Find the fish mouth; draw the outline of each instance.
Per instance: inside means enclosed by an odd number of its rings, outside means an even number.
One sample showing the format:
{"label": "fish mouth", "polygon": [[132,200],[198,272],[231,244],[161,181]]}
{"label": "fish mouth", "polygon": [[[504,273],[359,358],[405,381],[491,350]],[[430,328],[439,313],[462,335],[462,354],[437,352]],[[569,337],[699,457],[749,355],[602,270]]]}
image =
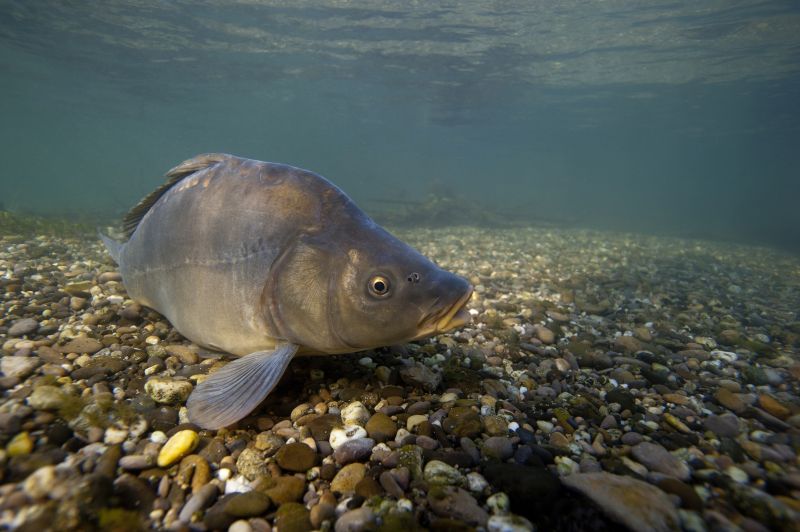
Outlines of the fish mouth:
{"label": "fish mouth", "polygon": [[421,322],[420,327],[421,333],[414,339],[421,339],[433,335],[442,333],[459,328],[471,322],[471,316],[466,307],[475,289],[470,285],[463,295],[450,306],[446,306],[436,311],[429,315]]}

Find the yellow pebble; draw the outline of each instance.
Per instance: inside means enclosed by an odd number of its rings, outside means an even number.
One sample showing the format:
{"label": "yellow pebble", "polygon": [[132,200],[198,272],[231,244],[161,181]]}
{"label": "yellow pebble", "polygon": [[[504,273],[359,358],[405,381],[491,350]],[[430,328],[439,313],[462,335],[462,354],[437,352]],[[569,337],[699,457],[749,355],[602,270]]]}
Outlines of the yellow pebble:
{"label": "yellow pebble", "polygon": [[690,428],[674,415],[668,413],[664,413],[664,417],[668,424],[675,428],[679,431],[687,434],[692,432]]}
{"label": "yellow pebble", "polygon": [[159,467],[166,467],[176,462],[193,451],[197,446],[199,442],[199,436],[194,430],[182,430],[173,435],[165,444],[159,453],[157,463]]}
{"label": "yellow pebble", "polygon": [[22,432],[18,434],[7,444],[6,449],[9,457],[21,456],[29,454],[33,449],[34,443],[28,432]]}

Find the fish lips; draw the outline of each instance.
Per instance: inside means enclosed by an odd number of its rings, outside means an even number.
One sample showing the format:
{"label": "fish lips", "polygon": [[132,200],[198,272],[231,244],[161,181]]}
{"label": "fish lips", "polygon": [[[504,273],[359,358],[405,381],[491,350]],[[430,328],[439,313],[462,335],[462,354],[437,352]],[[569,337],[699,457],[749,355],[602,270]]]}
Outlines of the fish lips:
{"label": "fish lips", "polygon": [[467,285],[467,289],[454,303],[436,310],[427,316],[420,324],[420,334],[414,338],[415,340],[442,333],[459,328],[471,322],[471,316],[466,306],[472,296],[474,289],[471,285]]}

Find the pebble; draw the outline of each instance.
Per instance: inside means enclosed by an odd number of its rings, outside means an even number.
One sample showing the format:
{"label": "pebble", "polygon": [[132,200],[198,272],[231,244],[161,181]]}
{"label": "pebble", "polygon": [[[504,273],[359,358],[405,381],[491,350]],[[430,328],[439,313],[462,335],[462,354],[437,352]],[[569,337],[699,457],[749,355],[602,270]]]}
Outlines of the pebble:
{"label": "pebble", "polygon": [[632,447],[631,452],[635,459],[652,471],[656,471],[683,480],[689,480],[691,473],[690,468],[682,461],[670,453],[663,447],[657,444],[649,442],[642,442]]}
{"label": "pebble", "polygon": [[231,524],[228,528],[228,532],[249,532],[253,531],[253,529],[248,521],[240,519]]}
{"label": "pebble", "polygon": [[178,517],[179,520],[188,523],[194,514],[211,505],[218,494],[218,489],[216,485],[212,484],[206,484],[191,496],[182,509]]}
{"label": "pebble", "polygon": [[197,446],[199,442],[199,435],[193,430],[188,429],[179,431],[172,436],[165,444],[158,454],[157,465],[162,468],[167,467],[175,463],[185,456],[191,453]]}
{"label": "pebble", "polygon": [[365,506],[360,508],[348,511],[341,515],[336,521],[334,528],[335,532],[360,532],[375,529],[376,520],[376,516],[371,508]]}
{"label": "pebble", "polygon": [[228,498],[224,504],[223,511],[229,515],[236,517],[255,517],[263,514],[271,507],[271,499],[265,493],[254,490],[243,493],[237,493]]}
{"label": "pebble", "polygon": [[487,523],[487,532],[529,532],[535,530],[533,524],[528,520],[521,516],[510,514],[505,515],[494,515],[490,517]]}
{"label": "pebble", "polygon": [[439,460],[431,460],[424,466],[424,480],[432,484],[461,485],[465,482],[465,476],[455,468]]}
{"label": "pebble", "polygon": [[[351,425],[349,426],[333,428],[330,432],[329,442],[333,450],[335,450],[344,443],[351,440],[362,438],[366,438],[368,435],[367,431],[362,427],[357,425]],[[373,434],[372,439],[379,440]]]}
{"label": "pebble", "polygon": [[277,462],[280,467],[285,470],[295,472],[304,472],[314,466],[317,457],[315,451],[307,445],[303,443],[296,442],[286,444],[278,450],[275,456]]}
{"label": "pebble", "polygon": [[56,346],[56,350],[62,353],[94,354],[95,353],[104,347],[101,341],[89,337],[81,336],[73,339],[62,345]]}
{"label": "pebble", "polygon": [[48,465],[39,468],[25,479],[22,487],[25,493],[34,500],[46,498],[55,488],[57,477],[55,466]]}
{"label": "pebble", "polygon": [[496,460],[505,461],[512,457],[514,453],[513,445],[509,437],[505,437],[493,436],[486,439],[483,443],[481,450],[484,457],[491,460]]}
{"label": "pebble", "polygon": [[27,398],[26,402],[33,408],[39,410],[56,410],[62,407],[66,398],[66,395],[59,386],[42,385],[34,389],[32,394]]}
{"label": "pebble", "polygon": [[336,475],[331,482],[330,487],[331,491],[346,494],[353,493],[357,484],[363,479],[366,473],[366,465],[356,462],[344,466]]}
{"label": "pebble", "polygon": [[722,437],[735,438],[739,433],[739,420],[736,415],[728,413],[729,414],[718,415],[712,415],[704,419],[703,421],[705,429],[713,433],[718,437]]}
{"label": "pebble", "polygon": [[184,380],[180,380],[164,377],[152,377],[146,381],[144,387],[145,391],[155,402],[163,404],[173,404],[184,403],[191,393],[193,389],[192,384],[188,381]]}
{"label": "pebble", "polygon": [[306,532],[311,529],[311,525],[309,512],[304,505],[294,502],[288,502],[280,506],[276,512],[275,523],[276,532]]}
{"label": "pebble", "polygon": [[27,430],[16,435],[7,443],[6,448],[7,455],[11,458],[30,454],[34,447],[34,442]]}
{"label": "pebble", "polygon": [[439,516],[446,517],[462,521],[471,526],[485,526],[489,517],[487,513],[468,492],[458,487],[452,486],[435,486],[428,490],[428,503],[432,511]]}
{"label": "pebble", "polygon": [[344,443],[335,449],[333,456],[337,464],[343,465],[358,461],[362,461],[370,456],[376,443],[375,439],[369,438],[359,438],[357,439],[349,440]]}
{"label": "pebble", "polygon": [[8,336],[13,337],[17,337],[26,335],[35,331],[39,328],[39,324],[34,318],[22,318],[24,319],[17,320],[10,326],[7,332]]}
{"label": "pebble", "polygon": [[411,386],[415,386],[431,392],[436,390],[440,384],[442,379],[441,374],[419,364],[410,366],[400,369],[400,376],[403,382]]}
{"label": "pebble", "polygon": [[366,424],[365,429],[370,438],[378,442],[388,441],[394,438],[398,429],[397,424],[388,416],[380,412],[372,415]]}
{"label": "pebble", "polygon": [[355,425],[364,426],[370,419],[370,414],[364,405],[360,401],[356,401],[349,404],[341,410],[341,419],[345,425]]}
{"label": "pebble", "polygon": [[9,377],[14,377],[19,379],[23,379],[31,375],[42,362],[37,356],[3,356],[0,360],[0,372]]}

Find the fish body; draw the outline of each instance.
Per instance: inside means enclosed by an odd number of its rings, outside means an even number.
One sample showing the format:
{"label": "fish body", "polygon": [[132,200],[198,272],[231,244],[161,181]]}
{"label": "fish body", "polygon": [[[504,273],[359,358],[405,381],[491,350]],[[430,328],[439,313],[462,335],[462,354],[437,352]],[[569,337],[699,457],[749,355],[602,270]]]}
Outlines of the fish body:
{"label": "fish body", "polygon": [[464,308],[473,288],[463,279],[439,267],[373,222],[344,192],[318,174],[287,165],[251,160],[224,154],[204,154],[184,162],[166,174],[169,180],[135,207],[124,221],[130,239],[122,244],[103,238],[119,266],[129,296],[164,315],[183,336],[205,347],[241,356],[199,385],[188,401],[190,420],[207,428],[223,427],[247,415],[277,383],[294,355],[347,353],[417,339],[460,326],[470,320]]}

